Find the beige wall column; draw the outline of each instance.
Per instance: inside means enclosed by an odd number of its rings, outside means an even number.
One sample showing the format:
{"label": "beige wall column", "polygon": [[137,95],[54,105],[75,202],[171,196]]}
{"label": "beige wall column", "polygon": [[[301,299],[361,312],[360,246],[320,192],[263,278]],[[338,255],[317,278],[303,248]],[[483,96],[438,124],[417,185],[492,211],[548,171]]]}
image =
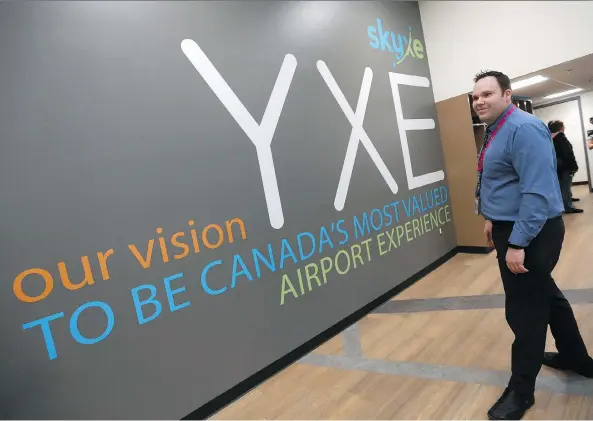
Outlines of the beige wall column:
{"label": "beige wall column", "polygon": [[475,214],[474,193],[476,182],[477,154],[478,150],[477,145],[481,144],[484,131],[483,126],[473,126],[468,94],[463,94],[437,103],[436,105],[441,138],[449,187],[452,210],[458,246],[487,248],[488,246],[483,234],[484,218]]}

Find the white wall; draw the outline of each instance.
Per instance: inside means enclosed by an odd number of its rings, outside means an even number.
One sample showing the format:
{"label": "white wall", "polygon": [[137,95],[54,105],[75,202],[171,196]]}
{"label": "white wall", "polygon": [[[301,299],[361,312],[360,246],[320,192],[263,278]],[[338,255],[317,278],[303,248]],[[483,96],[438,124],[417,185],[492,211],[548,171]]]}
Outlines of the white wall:
{"label": "white wall", "polygon": [[592,53],[593,49],[593,1],[419,1],[421,17],[435,100],[440,101],[471,91],[473,84],[473,76],[481,70],[490,69],[504,71],[511,79]]}

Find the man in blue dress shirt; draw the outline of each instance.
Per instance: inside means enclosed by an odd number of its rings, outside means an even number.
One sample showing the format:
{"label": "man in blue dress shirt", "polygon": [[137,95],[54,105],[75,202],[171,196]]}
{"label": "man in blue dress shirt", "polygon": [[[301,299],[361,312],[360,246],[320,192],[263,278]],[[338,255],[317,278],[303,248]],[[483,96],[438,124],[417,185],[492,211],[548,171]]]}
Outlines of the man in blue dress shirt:
{"label": "man in blue dress shirt", "polygon": [[[506,298],[506,319],[515,336],[512,348],[512,376],[504,393],[488,412],[489,419],[520,419],[534,403],[535,380],[543,364],[561,370],[570,370],[588,377],[593,377],[593,360],[589,355],[578,328],[571,306],[557,286],[551,274],[559,258],[565,231],[562,216],[564,209],[557,176],[555,151],[550,133],[546,124],[538,118],[515,107],[511,101],[512,92],[509,78],[501,72],[490,71],[478,74],[474,80],[473,101],[472,106],[481,120],[487,124],[485,139],[478,160],[478,180],[476,190],[476,211],[486,219],[484,232],[490,245],[495,247]],[[548,324],[554,337],[559,353],[544,353]]]}

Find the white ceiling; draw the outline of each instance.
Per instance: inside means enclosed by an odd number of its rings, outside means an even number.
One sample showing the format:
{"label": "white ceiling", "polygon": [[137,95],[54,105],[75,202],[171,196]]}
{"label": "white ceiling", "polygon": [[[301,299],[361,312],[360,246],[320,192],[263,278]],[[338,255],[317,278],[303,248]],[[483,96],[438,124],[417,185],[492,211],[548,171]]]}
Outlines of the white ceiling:
{"label": "white ceiling", "polygon": [[593,89],[593,53],[585,56],[525,75],[511,80],[511,82],[516,82],[537,75],[546,76],[548,80],[537,84],[518,89],[513,90],[513,94],[523,96],[530,97],[534,104],[564,99],[564,97],[556,98],[552,100],[546,100],[542,97],[552,94],[580,87],[583,91],[570,95],[566,95],[567,98]]}

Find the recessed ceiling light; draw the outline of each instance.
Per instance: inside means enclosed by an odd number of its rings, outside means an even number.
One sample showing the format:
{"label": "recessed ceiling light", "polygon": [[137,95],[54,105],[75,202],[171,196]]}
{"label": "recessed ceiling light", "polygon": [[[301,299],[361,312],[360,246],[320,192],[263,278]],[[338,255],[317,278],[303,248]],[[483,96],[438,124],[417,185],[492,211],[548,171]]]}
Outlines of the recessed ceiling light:
{"label": "recessed ceiling light", "polygon": [[546,81],[549,78],[539,75],[537,75],[532,77],[515,82],[512,83],[512,88],[513,90],[523,88],[529,86]]}
{"label": "recessed ceiling light", "polygon": [[568,95],[579,92],[583,90],[582,88],[574,88],[576,89],[571,89],[569,90],[556,93],[549,95],[544,97],[544,99],[551,99],[563,96]]}

